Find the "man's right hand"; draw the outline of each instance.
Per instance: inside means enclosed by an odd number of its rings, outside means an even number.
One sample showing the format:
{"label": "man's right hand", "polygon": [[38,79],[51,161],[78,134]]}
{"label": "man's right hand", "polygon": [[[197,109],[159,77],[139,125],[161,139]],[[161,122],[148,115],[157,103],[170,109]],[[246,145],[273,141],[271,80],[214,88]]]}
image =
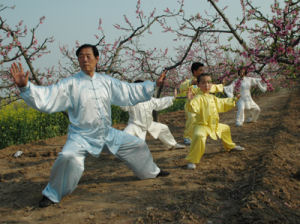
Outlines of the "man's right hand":
{"label": "man's right hand", "polygon": [[192,80],[191,83],[191,85],[198,85],[198,84],[197,80]]}
{"label": "man's right hand", "polygon": [[17,86],[21,88],[21,87],[25,87],[27,85],[29,76],[29,71],[26,72],[26,75],[24,72],[21,63],[18,63],[18,66],[17,63],[14,63],[11,65],[10,72]]}
{"label": "man's right hand", "polygon": [[192,90],[191,86],[188,90],[187,95],[188,100],[192,100],[194,96]]}

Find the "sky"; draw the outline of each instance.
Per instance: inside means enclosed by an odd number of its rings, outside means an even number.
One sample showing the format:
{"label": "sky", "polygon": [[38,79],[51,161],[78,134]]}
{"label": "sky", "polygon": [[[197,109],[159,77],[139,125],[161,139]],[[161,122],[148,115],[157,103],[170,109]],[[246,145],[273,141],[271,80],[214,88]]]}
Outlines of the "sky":
{"label": "sky", "polygon": [[[87,43],[96,43],[94,35],[99,34],[97,29],[99,20],[101,17],[106,37],[111,43],[120,36],[120,31],[114,29],[113,25],[123,23],[123,15],[127,15],[129,19],[135,17],[135,12],[137,0],[57,0],[0,0],[0,4],[8,6],[16,5],[14,10],[8,10],[1,12],[1,16],[6,19],[7,23],[11,25],[17,24],[21,19],[30,28],[34,27],[39,21],[40,17],[45,16],[46,18],[38,30],[37,35],[37,39],[42,40],[47,37],[54,36],[54,43],[47,45],[51,53],[37,60],[34,65],[39,68],[55,66],[62,57],[58,47],[66,45],[70,48],[74,47],[77,40],[80,44]],[[157,15],[167,8],[172,10],[178,6],[177,0],[141,0],[141,7],[146,14],[156,8]],[[206,0],[185,0],[185,4],[184,9],[187,15],[196,15],[199,11],[202,16],[204,10],[211,11],[215,11]],[[242,13],[240,5],[240,0],[219,0],[218,7],[229,6],[226,13],[230,20],[235,21],[236,17],[241,17]],[[154,45],[158,47],[163,46],[168,39],[163,39],[162,35],[152,29],[153,37],[146,43],[152,46]],[[273,1],[269,0],[265,1],[257,0],[253,1],[259,4],[265,11]]]}

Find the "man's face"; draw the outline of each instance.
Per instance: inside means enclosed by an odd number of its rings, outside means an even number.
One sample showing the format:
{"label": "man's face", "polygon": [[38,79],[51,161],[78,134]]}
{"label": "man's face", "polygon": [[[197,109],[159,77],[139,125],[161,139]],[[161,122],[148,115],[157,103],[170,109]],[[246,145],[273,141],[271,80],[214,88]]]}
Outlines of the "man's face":
{"label": "man's face", "polygon": [[239,73],[239,75],[242,79],[244,77],[246,73],[246,69],[244,68],[242,68]]}
{"label": "man's face", "polygon": [[204,94],[205,93],[209,93],[212,85],[212,81],[210,76],[204,76],[202,77],[201,77],[200,81],[198,85],[198,86]]}
{"label": "man's face", "polygon": [[195,69],[193,72],[193,76],[195,77],[198,77],[200,75],[204,72],[204,66],[199,67],[196,71]]}
{"label": "man's face", "polygon": [[99,59],[99,57],[96,57],[94,56],[92,48],[88,48],[90,47],[86,48],[81,49],[81,50],[78,56],[78,59],[81,70],[87,74],[88,75],[93,76],[96,66],[97,63]]}

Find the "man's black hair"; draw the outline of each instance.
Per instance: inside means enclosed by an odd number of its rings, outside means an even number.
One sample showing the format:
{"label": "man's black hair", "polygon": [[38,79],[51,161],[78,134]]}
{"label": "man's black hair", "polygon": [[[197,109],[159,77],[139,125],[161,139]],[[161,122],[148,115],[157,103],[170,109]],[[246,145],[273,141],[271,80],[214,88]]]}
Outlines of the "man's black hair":
{"label": "man's black hair", "polygon": [[242,71],[244,70],[245,71],[244,75],[247,75],[248,71],[248,67],[243,66],[239,66],[241,67],[238,67],[237,71],[239,76],[240,76]]}
{"label": "man's black hair", "polygon": [[135,80],[134,83],[139,83],[144,82],[144,80],[138,79],[139,80]]}
{"label": "man's black hair", "polygon": [[198,69],[199,67],[203,67],[205,65],[203,63],[199,62],[194,62],[191,67],[191,69],[192,73]]}
{"label": "man's black hair", "polygon": [[211,74],[207,73],[203,73],[197,77],[197,83],[199,84],[202,77],[207,76],[211,77]]}
{"label": "man's black hair", "polygon": [[76,51],[76,56],[78,57],[80,53],[81,50],[85,48],[91,48],[95,57],[98,57],[99,56],[99,52],[96,46],[94,45],[88,44],[84,44],[80,46]]}

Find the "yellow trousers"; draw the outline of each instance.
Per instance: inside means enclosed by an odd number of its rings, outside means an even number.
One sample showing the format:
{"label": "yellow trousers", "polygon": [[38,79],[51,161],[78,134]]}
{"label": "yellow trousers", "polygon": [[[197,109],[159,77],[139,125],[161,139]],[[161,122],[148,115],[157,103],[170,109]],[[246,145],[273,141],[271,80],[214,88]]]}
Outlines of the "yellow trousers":
{"label": "yellow trousers", "polygon": [[196,114],[190,112],[189,113],[187,109],[187,105],[186,103],[184,108],[185,112],[185,118],[186,120],[184,134],[184,138],[187,138],[191,140],[192,139],[194,126],[195,118]]}
{"label": "yellow trousers", "polygon": [[[186,160],[190,163],[199,163],[205,151],[205,146],[207,137],[209,134],[210,130],[208,126],[195,125],[194,128],[191,144],[189,153],[186,158]],[[233,142],[231,138],[231,133],[230,128],[228,125],[219,123],[219,136],[221,139],[224,147],[226,151],[230,151],[232,149],[236,146]]]}

